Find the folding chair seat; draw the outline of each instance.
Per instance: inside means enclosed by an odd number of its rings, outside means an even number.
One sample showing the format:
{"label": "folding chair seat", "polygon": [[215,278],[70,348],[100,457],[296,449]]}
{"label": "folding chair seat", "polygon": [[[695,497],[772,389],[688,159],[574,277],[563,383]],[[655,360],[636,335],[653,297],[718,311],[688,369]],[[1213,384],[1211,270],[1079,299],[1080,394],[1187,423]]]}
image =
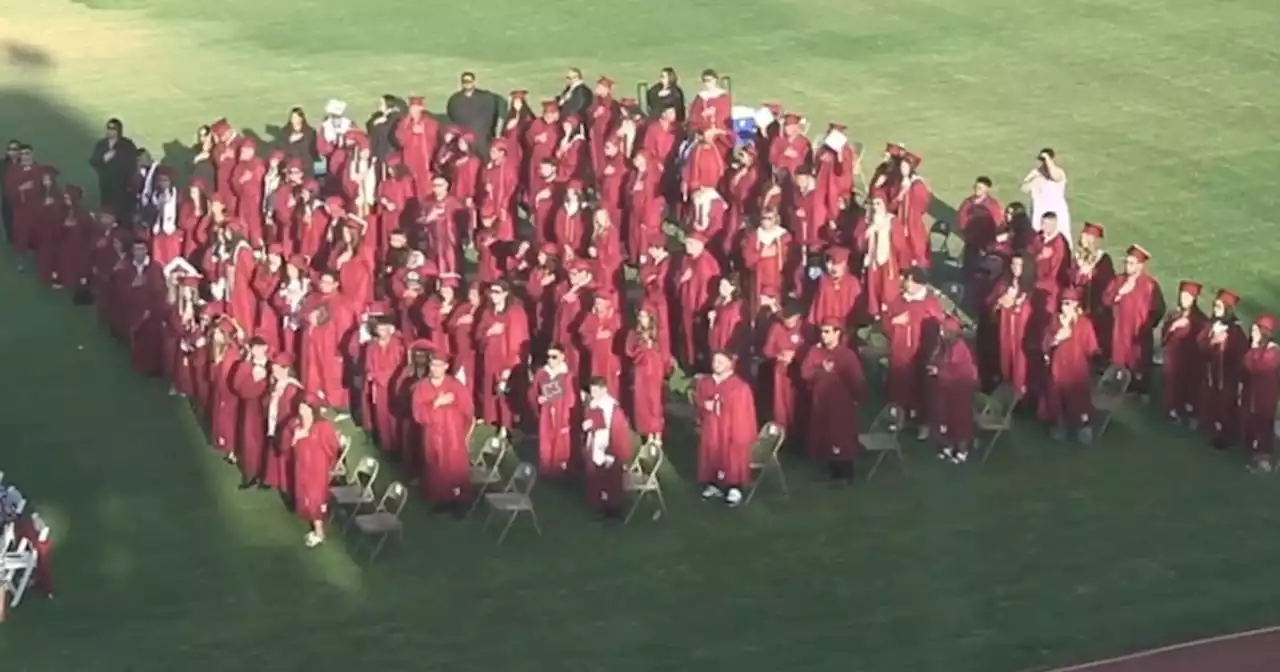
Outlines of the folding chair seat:
{"label": "folding chair seat", "polygon": [[469,480],[473,493],[473,500],[469,510],[468,516],[477,509],[487,493],[503,483],[502,467],[508,455],[512,450],[510,442],[502,437],[494,436],[471,448],[469,475]]}
{"label": "folding chair seat", "polygon": [[907,475],[905,460],[899,437],[906,418],[902,408],[894,404],[887,404],[877,415],[868,431],[859,435],[859,441],[866,453],[876,456],[871,469],[867,477],[868,481],[872,479],[887,456],[893,453],[896,457],[903,475]]}
{"label": "folding chair seat", "polygon": [[542,534],[531,495],[537,480],[537,470],[532,464],[520,462],[502,491],[484,494],[484,500],[489,510],[481,531],[486,531],[493,520],[497,517],[506,517],[506,522],[496,544],[501,545],[514,522],[523,513],[528,513],[538,536]]}
{"label": "folding chair seat", "polygon": [[379,501],[374,512],[353,516],[353,522],[361,534],[362,540],[377,536],[378,540],[371,552],[370,560],[371,564],[380,553],[388,537],[395,533],[403,544],[403,526],[401,514],[407,500],[407,490],[402,483],[396,481],[389,484]]}
{"label": "folding chair seat", "polygon": [[364,506],[375,503],[374,485],[380,472],[380,464],[374,457],[363,457],[343,484],[330,487],[331,517],[335,515],[339,509],[352,509],[352,514],[358,514]]}
{"label": "folding chair seat", "polygon": [[651,495],[657,500],[657,508],[652,519],[657,520],[667,512],[660,480],[660,471],[665,461],[665,454],[659,442],[646,441],[625,473],[624,480],[624,490],[632,497],[632,504],[623,524],[628,523],[638,510],[645,497]]}
{"label": "folding chair seat", "polygon": [[1021,399],[1010,384],[1001,384],[989,395],[978,395],[977,402],[979,406],[974,417],[975,428],[978,434],[986,433],[991,435],[986,445],[982,460],[985,464],[1003,433],[1012,430],[1013,413]]}
{"label": "folding chair seat", "polygon": [[780,451],[785,442],[786,434],[785,429],[773,422],[767,422],[761,428],[754,446],[750,466],[753,477],[743,503],[748,505],[770,473],[776,473],[783,496],[790,497],[783,468],[779,458]]}
{"label": "folding chair seat", "polygon": [[1114,414],[1122,407],[1132,381],[1132,374],[1129,370],[1111,365],[1104,371],[1091,395],[1091,399],[1094,412],[1094,424],[1096,428],[1095,440],[1101,439],[1109,425]]}

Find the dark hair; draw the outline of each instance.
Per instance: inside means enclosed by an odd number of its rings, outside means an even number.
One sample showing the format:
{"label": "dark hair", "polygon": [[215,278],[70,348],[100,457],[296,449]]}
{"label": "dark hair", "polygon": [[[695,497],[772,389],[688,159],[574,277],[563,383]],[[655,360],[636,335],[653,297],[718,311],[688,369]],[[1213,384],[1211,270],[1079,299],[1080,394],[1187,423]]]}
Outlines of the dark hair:
{"label": "dark hair", "polygon": [[595,376],[590,379],[589,384],[590,387],[594,387],[607,388],[607,383],[604,378],[599,376]]}
{"label": "dark hair", "polygon": [[113,117],[107,120],[106,125],[108,128],[112,128],[119,132],[123,132],[123,125],[122,121],[118,118]]}
{"label": "dark hair", "polygon": [[926,284],[928,280],[927,274],[923,268],[917,267],[911,267],[903,273],[904,277],[917,284]]}
{"label": "dark hair", "polygon": [[669,66],[661,69],[661,72],[666,74],[670,80],[669,85],[671,87],[676,87],[678,84],[678,75],[675,69]]}
{"label": "dark hair", "polygon": [[979,176],[975,181],[976,183],[981,184],[989,188],[993,186],[991,178],[984,176]]}
{"label": "dark hair", "polygon": [[1046,156],[1046,155],[1050,158],[1056,158],[1056,152],[1051,148],[1046,147],[1046,148],[1041,149],[1037,156]]}
{"label": "dark hair", "polygon": [[511,288],[509,283],[506,280],[500,279],[489,284],[489,290],[496,289],[500,290],[505,293],[509,293]]}
{"label": "dark hair", "polygon": [[563,354],[567,353],[565,347],[557,343],[551,343],[547,348],[547,353],[555,352],[559,352]]}
{"label": "dark hair", "polygon": [[718,73],[713,69],[708,68],[702,71],[700,76],[701,78],[714,77],[718,78]]}
{"label": "dark hair", "polygon": [[34,151],[34,147],[32,144],[23,142],[25,143],[20,144],[18,148],[19,151]]}
{"label": "dark hair", "polygon": [[781,313],[784,318],[788,318],[797,317],[803,315],[805,311],[804,307],[801,302],[795,299],[788,299],[782,307]]}
{"label": "dark hair", "polygon": [[267,341],[262,337],[258,336],[254,336],[248,341],[247,345],[250,347],[264,346],[268,345]]}
{"label": "dark hair", "polygon": [[474,72],[468,71],[463,71],[460,76],[460,80],[464,80],[469,79],[474,82],[477,78]]}

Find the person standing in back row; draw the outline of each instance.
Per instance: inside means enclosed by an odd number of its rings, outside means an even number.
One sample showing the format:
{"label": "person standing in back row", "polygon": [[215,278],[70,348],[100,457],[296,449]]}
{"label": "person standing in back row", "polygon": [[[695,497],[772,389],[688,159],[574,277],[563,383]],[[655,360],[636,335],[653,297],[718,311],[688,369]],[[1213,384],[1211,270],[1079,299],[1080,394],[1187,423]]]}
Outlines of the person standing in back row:
{"label": "person standing in back row", "polygon": [[447,100],[446,115],[452,123],[471,130],[476,135],[474,143],[478,155],[486,156],[502,111],[502,104],[498,97],[490,91],[478,88],[476,74],[468,71],[460,75],[460,89]]}
{"label": "person standing in back row", "polygon": [[122,121],[113,117],[106,122],[105,136],[96,143],[89,162],[97,174],[100,194],[100,204],[113,208],[121,222],[130,222],[135,205],[134,178],[137,167],[138,149],[131,139],[125,136]]}

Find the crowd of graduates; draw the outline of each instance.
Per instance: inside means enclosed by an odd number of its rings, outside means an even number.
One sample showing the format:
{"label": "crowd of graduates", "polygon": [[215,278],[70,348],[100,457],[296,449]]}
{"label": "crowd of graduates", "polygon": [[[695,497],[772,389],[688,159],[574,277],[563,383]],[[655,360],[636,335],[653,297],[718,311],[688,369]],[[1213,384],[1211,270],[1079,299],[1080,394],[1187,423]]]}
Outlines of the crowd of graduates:
{"label": "crowd of graduates", "polygon": [[[488,121],[439,119],[415,96],[402,108],[388,95],[363,127],[346,116],[346,104],[331,100],[316,126],[296,107],[275,143],[256,142],[223,118],[199,129],[191,165],[161,165],[131,142],[116,119],[92,153],[102,204],[92,211],[82,188],[64,182],[28,143],[11,142],[4,167],[5,216],[10,242],[43,282],[95,307],[103,327],[125,347],[139,374],[164,377],[194,407],[214,448],[242,470],[244,486],[279,489],[308,524],[307,545],[323,542],[329,473],[340,444],[331,416],[354,412],[381,450],[398,459],[433,504],[457,511],[470,501],[468,436],[479,421],[505,439],[535,442],[542,477],[584,476],[589,505],[615,516],[634,433],[661,445],[667,424],[667,380],[678,368],[695,376],[691,396],[698,431],[698,480],[705,498],[740,505],[760,422],[784,427],[796,450],[850,483],[860,456],[858,406],[868,400],[859,329],[884,335],[885,396],[945,460],[964,462],[973,444],[973,395],[1005,384],[1059,436],[1092,442],[1092,374],[1104,363],[1132,371],[1136,391],[1146,393],[1158,349],[1163,359],[1163,408],[1174,421],[1198,424],[1219,449],[1241,441],[1269,471],[1280,352],[1271,341],[1276,322],[1263,315],[1246,332],[1233,314],[1240,297],[1222,289],[1207,316],[1197,307],[1201,284],[1181,282],[1174,310],[1167,312],[1144,248],[1130,245],[1118,270],[1103,247],[1104,227],[1089,222],[1073,242],[1056,212],[997,202],[985,177],[958,209],[954,229],[964,238],[962,307],[975,317],[976,331],[966,329],[930,286],[930,189],[919,173],[923,160],[900,144],[889,144],[869,177],[854,189],[859,160],[842,124],[831,124],[817,143],[806,136],[807,120],[775,103],[762,105],[747,138],[735,130],[733,96],[709,70],[688,105],[672,71],[640,101],[616,98],[607,77],[589,87],[575,69],[561,95],[532,105],[527,90],[511,91],[504,116]],[[1023,190],[1051,182],[1065,195],[1065,175],[1046,149]]]}

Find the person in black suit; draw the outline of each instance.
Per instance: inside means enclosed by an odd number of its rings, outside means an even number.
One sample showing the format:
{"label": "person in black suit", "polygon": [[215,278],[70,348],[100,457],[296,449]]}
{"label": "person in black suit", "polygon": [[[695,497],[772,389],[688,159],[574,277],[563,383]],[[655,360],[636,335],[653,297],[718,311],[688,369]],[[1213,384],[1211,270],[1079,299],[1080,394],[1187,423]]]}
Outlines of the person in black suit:
{"label": "person in black suit", "polygon": [[456,92],[447,100],[446,115],[451,122],[470,130],[475,134],[475,147],[479,156],[487,156],[487,151],[502,113],[503,101],[496,95],[490,91],[478,88],[476,75],[472,72],[463,72],[460,77],[460,90]]}
{"label": "person in black suit", "polygon": [[[0,186],[4,185],[4,177],[10,168],[18,165],[22,142],[16,139],[9,139],[5,156],[0,162]],[[9,200],[3,188],[0,188],[0,220],[3,224],[3,229],[7,240],[12,242],[12,204]]]}
{"label": "person in black suit", "polygon": [[648,114],[656,119],[665,109],[672,108],[676,111],[676,119],[678,123],[684,123],[686,115],[686,106],[684,93],[679,85],[678,76],[675,70],[670,67],[662,68],[658,82],[647,90],[645,102]]}
{"label": "person in black suit", "polygon": [[138,166],[138,149],[131,139],[125,136],[122,122],[115,117],[107,121],[104,137],[96,143],[89,161],[98,176],[100,199],[102,205],[114,208],[119,221],[129,222],[136,204],[134,190],[136,186],[135,176]]}
{"label": "person in black suit", "polygon": [[570,68],[566,75],[566,86],[558,98],[560,116],[561,120],[571,116],[586,120],[588,110],[594,99],[592,91],[583,80],[583,72],[577,68]]}

